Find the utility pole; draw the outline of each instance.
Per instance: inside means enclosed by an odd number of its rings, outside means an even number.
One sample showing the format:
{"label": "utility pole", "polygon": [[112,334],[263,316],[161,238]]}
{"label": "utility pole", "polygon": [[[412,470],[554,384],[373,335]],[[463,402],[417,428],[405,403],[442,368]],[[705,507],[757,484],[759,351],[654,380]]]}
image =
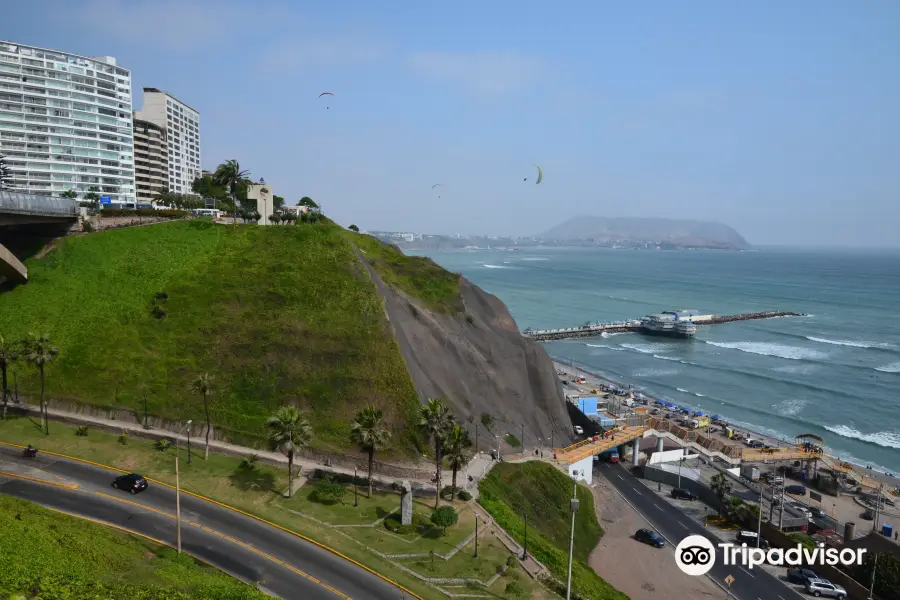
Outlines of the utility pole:
{"label": "utility pole", "polygon": [[873,600],[874,596],[873,596],[875,580],[876,571],[877,567],[878,555],[876,552],[874,560],[870,586],[868,600]]}
{"label": "utility pole", "polygon": [[881,505],[881,496],[883,485],[884,484],[880,484],[878,490],[876,497],[874,517],[873,522],[873,526],[872,530],[877,531],[878,522],[880,509]]}
{"label": "utility pole", "polygon": [[757,548],[760,548],[761,528],[762,517],[763,501],[763,493],[764,485],[760,483],[760,496],[758,508],[758,517],[757,540]]}
{"label": "utility pole", "polygon": [[780,490],[781,491],[780,498],[781,499],[779,507],[780,509],[779,526],[779,530],[783,530],[784,503],[784,483],[782,482]]}
{"label": "utility pole", "polygon": [[148,416],[147,397],[146,390],[143,394],[144,406],[144,429],[150,429],[148,421]]}
{"label": "utility pole", "polygon": [[524,427],[524,423],[522,423],[521,426],[521,440],[520,440],[523,453],[524,455],[525,449],[525,442]]}
{"label": "utility pole", "polygon": [[176,511],[177,533],[177,551],[180,555],[182,549],[181,534],[180,501],[180,484],[179,461],[179,449],[178,440],[182,431],[186,428],[189,430],[192,420],[188,420],[179,432],[175,439],[176,441],[175,471],[176,477]]}
{"label": "utility pole", "polygon": [[358,507],[358,495],[357,474],[357,468],[358,467],[354,466],[354,507]]}
{"label": "utility pole", "polygon": [[[677,487],[681,489],[681,473],[682,465],[684,461],[684,455],[681,455],[683,456],[679,458],[679,465],[678,474]],[[683,451],[684,453],[684,448]]]}
{"label": "utility pole", "polygon": [[524,561],[527,557],[527,531],[528,517],[527,512],[523,511],[524,517],[525,528],[524,529],[524,543],[522,560]]}
{"label": "utility pole", "polygon": [[475,422],[475,451],[477,454],[478,450],[478,424],[479,423]]}
{"label": "utility pole", "polygon": [[571,590],[572,561],[573,553],[575,525],[575,516],[579,507],[579,501],[577,498],[577,477],[578,473],[576,470],[573,474],[575,478],[574,484],[573,497],[570,502],[571,520],[571,528],[569,552],[568,569],[566,592],[566,600],[570,600]]}

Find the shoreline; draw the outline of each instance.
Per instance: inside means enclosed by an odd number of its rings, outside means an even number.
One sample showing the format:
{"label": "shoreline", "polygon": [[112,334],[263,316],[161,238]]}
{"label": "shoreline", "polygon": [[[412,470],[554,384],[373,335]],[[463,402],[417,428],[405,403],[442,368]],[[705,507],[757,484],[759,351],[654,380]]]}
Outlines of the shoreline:
{"label": "shoreline", "polygon": [[[555,371],[566,370],[582,376],[586,379],[586,385],[593,387],[604,385],[628,389],[629,385],[591,371],[568,360],[551,356]],[[874,479],[881,481],[892,488],[900,486],[900,477],[894,473],[890,473],[873,468],[869,470],[862,464],[855,460],[846,460],[850,464],[867,473]],[[779,438],[773,435],[758,431],[743,425],[738,425],[740,429],[744,430],[763,440],[773,441],[780,444],[792,442],[784,437]],[[641,391],[644,397],[652,403],[657,400],[657,396]],[[727,415],[723,415],[727,420]]]}

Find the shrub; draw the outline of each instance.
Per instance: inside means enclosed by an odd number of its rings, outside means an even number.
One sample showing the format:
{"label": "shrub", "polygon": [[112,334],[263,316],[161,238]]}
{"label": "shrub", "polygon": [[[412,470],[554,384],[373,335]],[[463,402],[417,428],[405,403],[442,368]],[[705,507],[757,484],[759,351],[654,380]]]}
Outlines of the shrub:
{"label": "shrub", "polygon": [[450,501],[453,499],[453,491],[452,486],[448,485],[442,488],[441,493],[441,498]]}
{"label": "shrub", "polygon": [[458,515],[455,509],[451,506],[442,506],[432,511],[431,518],[430,520],[433,524],[441,528],[442,535],[446,535],[446,528],[455,525],[458,520]]}
{"label": "shrub", "polygon": [[88,426],[78,426],[76,429],[75,434],[76,436],[85,437],[88,435]]}
{"label": "shrub", "polygon": [[492,416],[489,413],[483,412],[480,417],[482,425],[487,428],[490,428],[493,422]]}
{"label": "shrub", "polygon": [[154,295],[154,299],[157,301],[164,301],[168,300],[168,295],[167,293],[163,291],[159,291]]}
{"label": "shrub", "polygon": [[465,318],[468,323],[470,324],[474,324],[474,319],[472,315],[467,314]]}
{"label": "shrub", "polygon": [[332,504],[341,502],[346,492],[346,488],[340,483],[336,481],[334,477],[330,476],[325,476],[315,486],[314,492],[316,500],[323,503]]}
{"label": "shrub", "polygon": [[511,554],[507,557],[506,561],[506,565],[507,567],[512,569],[516,568],[519,564],[517,557]]}
{"label": "shrub", "polygon": [[182,210],[162,209],[159,210],[155,209],[117,209],[105,208],[100,213],[104,217],[139,216],[170,218],[181,218],[186,216],[190,213]]}
{"label": "shrub", "polygon": [[240,465],[241,470],[251,471],[256,469],[256,463],[258,462],[259,458],[258,454],[252,453],[242,458]]}
{"label": "shrub", "polygon": [[393,516],[394,517],[385,519],[384,524],[385,528],[394,533],[404,535],[415,533],[421,525],[416,523],[416,519],[414,518],[413,523],[408,525],[402,525],[399,520],[399,517]]}
{"label": "shrub", "polygon": [[465,490],[460,490],[457,495],[458,499],[467,502],[471,500],[473,495],[469,492]]}
{"label": "shrub", "polygon": [[512,581],[507,584],[505,588],[505,593],[516,597],[520,597],[524,594],[524,590],[518,582]]}
{"label": "shrub", "polygon": [[94,227],[92,223],[90,221],[86,220],[82,222],[82,228],[83,232],[88,233],[90,233],[94,231]]}
{"label": "shrub", "polygon": [[159,305],[154,305],[151,311],[152,316],[157,319],[164,319],[167,315],[167,311]]}
{"label": "shrub", "polygon": [[514,435],[509,433],[504,436],[504,440],[512,447],[520,447],[521,443],[519,439]]}
{"label": "shrub", "polygon": [[171,447],[171,443],[168,439],[164,438],[157,441],[156,445],[156,449],[162,452],[167,451]]}
{"label": "shrub", "polygon": [[118,442],[122,445],[127,445],[128,441],[128,432],[124,430],[123,430],[119,436],[118,438]]}

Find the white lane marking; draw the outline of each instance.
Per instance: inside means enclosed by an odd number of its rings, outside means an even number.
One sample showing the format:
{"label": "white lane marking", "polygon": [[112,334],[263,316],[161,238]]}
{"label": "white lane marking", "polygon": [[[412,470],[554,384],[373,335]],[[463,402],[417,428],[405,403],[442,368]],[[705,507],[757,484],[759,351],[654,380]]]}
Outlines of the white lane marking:
{"label": "white lane marking", "polygon": [[654,505],[657,509],[662,511],[662,510],[657,504],[653,503],[653,507]]}
{"label": "white lane marking", "polygon": [[679,525],[689,531],[690,531],[690,528],[685,525],[679,521],[676,521],[678,525]]}
{"label": "white lane marking", "polygon": [[642,495],[636,488],[632,488],[637,495]]}
{"label": "white lane marking", "polygon": [[620,480],[623,479],[621,476],[622,475],[616,474],[616,477],[620,479]]}
{"label": "white lane marking", "polygon": [[754,575],[747,570],[742,567],[739,567],[739,568],[751,577],[754,577]]}

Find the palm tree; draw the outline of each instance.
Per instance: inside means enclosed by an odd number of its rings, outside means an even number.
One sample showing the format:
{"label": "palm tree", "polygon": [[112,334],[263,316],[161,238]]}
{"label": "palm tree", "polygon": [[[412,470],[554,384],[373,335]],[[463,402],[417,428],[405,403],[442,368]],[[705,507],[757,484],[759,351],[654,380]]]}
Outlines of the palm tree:
{"label": "palm tree", "polygon": [[45,390],[45,367],[56,358],[59,353],[59,349],[50,345],[50,338],[48,334],[39,334],[30,333],[25,343],[24,358],[26,362],[38,368],[41,381],[41,390],[40,399],[42,419],[45,431],[45,435],[49,435],[49,422],[46,405],[44,400]]}
{"label": "palm tree", "polygon": [[212,393],[211,378],[208,373],[204,373],[196,378],[191,385],[191,391],[198,394],[202,395],[203,399],[204,408],[207,427],[205,437],[205,459],[208,459],[211,424],[209,408],[209,397]]}
{"label": "palm tree", "polygon": [[7,414],[7,410],[10,393],[8,387],[7,371],[10,364],[18,358],[18,350],[15,343],[6,341],[4,337],[0,335],[0,386],[0,393],[2,393],[3,409],[3,418],[5,421]]}
{"label": "palm tree", "polygon": [[720,516],[722,513],[722,509],[724,506],[724,501],[726,497],[730,493],[732,488],[731,484],[723,473],[719,472],[710,479],[710,488],[719,500],[720,505],[719,512]]}
{"label": "palm tree", "polygon": [[289,482],[288,497],[293,496],[293,464],[295,451],[308,445],[312,436],[312,429],[309,423],[298,409],[292,406],[281,406],[275,414],[269,418],[266,424],[269,430],[269,441],[273,447],[285,454],[288,458]]}
{"label": "palm tree", "polygon": [[435,508],[439,507],[441,484],[442,451],[446,439],[454,425],[453,417],[449,407],[445,405],[443,398],[430,398],[425,406],[421,407],[419,426],[428,438],[434,443],[435,451],[436,480],[437,490]]}
{"label": "palm tree", "polygon": [[77,199],[77,192],[73,189],[68,189],[66,190],[60,194],[60,197],[75,200]]}
{"label": "palm tree", "polygon": [[213,177],[216,184],[224,187],[228,192],[232,203],[234,207],[234,211],[233,225],[236,224],[237,214],[239,207],[239,203],[237,199],[237,187],[249,177],[249,171],[241,170],[237,160],[231,159],[219,165]]}
{"label": "palm tree", "polygon": [[370,499],[372,495],[374,458],[376,451],[382,447],[391,437],[391,433],[385,426],[383,420],[384,416],[382,411],[370,405],[364,408],[357,414],[355,422],[351,426],[351,440],[358,445],[360,449],[368,453],[368,494]]}
{"label": "palm tree", "polygon": [[468,462],[469,458],[469,454],[468,449],[472,447],[472,443],[467,430],[462,425],[455,425],[448,435],[446,442],[444,451],[452,471],[451,499],[455,497],[456,493],[456,485],[458,470]]}

